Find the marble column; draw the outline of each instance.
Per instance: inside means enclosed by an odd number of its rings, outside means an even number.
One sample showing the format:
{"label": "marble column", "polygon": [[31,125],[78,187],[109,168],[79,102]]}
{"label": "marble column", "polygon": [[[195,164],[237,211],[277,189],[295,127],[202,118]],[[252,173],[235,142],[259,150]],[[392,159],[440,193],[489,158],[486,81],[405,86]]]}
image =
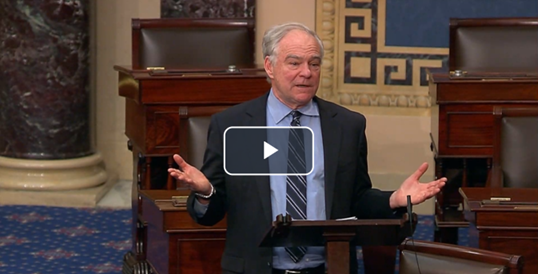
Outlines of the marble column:
{"label": "marble column", "polygon": [[161,18],[227,18],[254,17],[255,9],[255,0],[161,0]]}
{"label": "marble column", "polygon": [[70,190],[94,187],[104,183],[108,179],[100,154],[94,151],[90,126],[91,104],[89,48],[90,23],[89,18],[90,0],[0,0],[0,189],[37,190]]}

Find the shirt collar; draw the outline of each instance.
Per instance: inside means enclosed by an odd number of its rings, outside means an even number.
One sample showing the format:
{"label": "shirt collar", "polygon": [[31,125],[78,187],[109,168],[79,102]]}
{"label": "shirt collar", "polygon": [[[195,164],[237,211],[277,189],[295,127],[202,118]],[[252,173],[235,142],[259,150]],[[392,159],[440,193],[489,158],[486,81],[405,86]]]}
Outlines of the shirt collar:
{"label": "shirt collar", "polygon": [[[272,88],[268,97],[267,105],[270,110],[270,113],[276,125],[279,123],[293,110],[287,106],[277,99],[273,92]],[[317,105],[312,99],[308,104],[298,109],[303,115],[310,116],[314,117],[319,116],[319,113]]]}

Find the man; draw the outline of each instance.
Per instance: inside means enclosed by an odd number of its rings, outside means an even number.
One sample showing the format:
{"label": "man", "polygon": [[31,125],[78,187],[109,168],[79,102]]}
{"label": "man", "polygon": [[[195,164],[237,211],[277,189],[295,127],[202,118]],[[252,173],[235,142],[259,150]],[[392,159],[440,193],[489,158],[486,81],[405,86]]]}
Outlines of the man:
{"label": "man", "polygon": [[[260,248],[258,244],[277,214],[290,213],[294,219],[326,220],[356,216],[360,218],[391,218],[398,209],[406,206],[407,195],[411,196],[413,204],[418,204],[435,195],[445,183],[445,178],[423,184],[417,181],[427,168],[426,162],[394,192],[383,192],[372,188],[367,166],[367,146],[365,132],[365,119],[362,115],[316,97],[320,76],[320,67],[323,56],[322,42],[315,33],[303,25],[294,22],[274,27],[267,31],[263,39],[264,67],[272,86],[271,91],[262,97],[230,108],[213,116],[209,130],[207,147],[202,172],[186,163],[179,155],[173,155],[180,169],[169,169],[170,174],[178,180],[190,186],[193,192],[188,201],[188,209],[194,220],[203,225],[214,225],[227,214],[227,241],[221,264],[224,273],[266,274],[283,273],[287,270],[297,270],[301,273],[324,273],[324,247],[301,247],[302,250],[283,248]],[[314,171],[305,177],[291,176],[230,176],[223,171],[223,133],[229,126],[290,126],[290,124],[310,127],[314,134]],[[290,193],[299,194],[306,203],[301,210]],[[300,191],[293,185],[302,182],[306,188]],[[352,260],[352,274],[357,272],[356,260]],[[292,215],[290,211],[302,213],[303,217]],[[292,210],[290,204],[294,204],[296,208]]]}

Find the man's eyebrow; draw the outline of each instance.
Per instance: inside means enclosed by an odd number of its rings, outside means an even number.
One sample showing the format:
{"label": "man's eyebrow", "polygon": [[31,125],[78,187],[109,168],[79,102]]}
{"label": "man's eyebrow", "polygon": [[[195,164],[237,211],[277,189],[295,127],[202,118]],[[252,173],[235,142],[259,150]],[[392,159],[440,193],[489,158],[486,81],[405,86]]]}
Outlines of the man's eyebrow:
{"label": "man's eyebrow", "polygon": [[[291,55],[287,55],[285,59],[287,60],[288,59],[303,59],[303,58],[297,55],[289,54]],[[310,61],[317,60],[321,60],[321,56],[317,55],[313,56],[308,60]]]}
{"label": "man's eyebrow", "polygon": [[300,59],[302,58],[296,55],[290,54],[291,55],[287,55],[285,59]]}

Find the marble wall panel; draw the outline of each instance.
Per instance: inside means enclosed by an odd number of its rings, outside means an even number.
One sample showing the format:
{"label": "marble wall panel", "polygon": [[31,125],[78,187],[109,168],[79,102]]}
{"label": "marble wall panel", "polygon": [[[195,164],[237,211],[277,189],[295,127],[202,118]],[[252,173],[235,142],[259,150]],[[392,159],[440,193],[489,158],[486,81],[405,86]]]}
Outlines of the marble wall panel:
{"label": "marble wall panel", "polygon": [[232,18],[247,17],[254,18],[255,0],[161,0],[161,18]]}
{"label": "marble wall panel", "polygon": [[0,77],[0,156],[17,158],[38,159],[65,159],[81,157],[92,154],[89,119],[90,111],[89,67],[89,0],[52,1],[26,0],[0,0]]}

